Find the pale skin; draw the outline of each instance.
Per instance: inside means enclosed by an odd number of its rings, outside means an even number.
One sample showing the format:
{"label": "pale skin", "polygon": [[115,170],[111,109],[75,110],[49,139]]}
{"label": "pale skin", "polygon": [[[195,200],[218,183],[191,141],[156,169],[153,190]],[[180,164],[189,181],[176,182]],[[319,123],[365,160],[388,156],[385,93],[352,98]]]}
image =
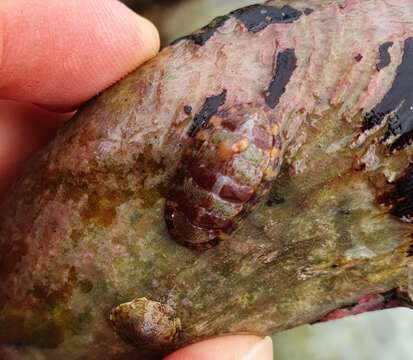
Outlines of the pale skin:
{"label": "pale skin", "polygon": [[[58,128],[69,119],[80,105],[155,55],[159,50],[159,36],[155,27],[147,20],[134,13],[116,0],[0,0],[0,197],[6,193],[21,164],[37,149],[52,138]],[[270,339],[246,335],[222,337],[208,340],[184,348],[167,357],[167,360],[208,360],[212,359],[233,360],[272,360],[272,344]]]}

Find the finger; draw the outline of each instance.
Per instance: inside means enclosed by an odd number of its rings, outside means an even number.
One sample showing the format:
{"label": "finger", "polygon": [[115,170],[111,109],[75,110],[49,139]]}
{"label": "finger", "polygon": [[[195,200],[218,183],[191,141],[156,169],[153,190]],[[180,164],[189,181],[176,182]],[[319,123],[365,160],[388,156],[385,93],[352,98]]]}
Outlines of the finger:
{"label": "finger", "polygon": [[72,0],[68,1],[56,0],[1,0],[0,5],[0,97],[39,104],[52,108],[63,109],[74,108],[111,84],[156,54],[159,48],[159,36],[154,26],[147,20],[134,13],[125,6],[116,0]]}
{"label": "finger", "polygon": [[21,104],[11,101],[2,100],[0,103],[0,199],[13,179],[21,163],[25,160],[40,146],[44,144],[54,136],[60,124],[73,114],[55,114],[39,108],[33,105]]}
{"label": "finger", "polygon": [[217,359],[224,360],[273,360],[273,351],[271,338],[267,337],[263,339],[255,336],[240,336],[225,336],[200,342],[179,350],[165,359],[166,360],[213,360]]}

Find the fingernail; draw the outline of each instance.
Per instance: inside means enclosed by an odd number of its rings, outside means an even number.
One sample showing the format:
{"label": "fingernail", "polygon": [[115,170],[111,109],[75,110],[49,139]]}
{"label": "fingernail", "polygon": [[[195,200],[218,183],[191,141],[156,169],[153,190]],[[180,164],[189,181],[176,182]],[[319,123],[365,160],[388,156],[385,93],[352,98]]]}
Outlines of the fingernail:
{"label": "fingernail", "polygon": [[254,345],[248,352],[248,353],[243,356],[241,360],[273,360],[273,346],[271,338],[267,336],[263,339]]}

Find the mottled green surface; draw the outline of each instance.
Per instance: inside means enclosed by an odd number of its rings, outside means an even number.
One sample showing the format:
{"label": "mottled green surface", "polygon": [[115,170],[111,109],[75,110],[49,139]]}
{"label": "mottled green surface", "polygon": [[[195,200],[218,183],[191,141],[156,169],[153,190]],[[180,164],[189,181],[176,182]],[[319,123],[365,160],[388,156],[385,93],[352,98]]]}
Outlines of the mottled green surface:
{"label": "mottled green surface", "polygon": [[[113,202],[101,197],[86,208],[93,209],[93,215],[82,231],[74,230],[71,235],[72,241],[61,245],[61,255],[48,263],[50,267],[77,261],[73,256],[90,253],[94,256],[93,275],[80,268],[76,279],[66,284],[73,289],[59,299],[58,294],[41,312],[27,313],[12,303],[2,310],[2,340],[16,341],[48,348],[60,345],[52,354],[66,354],[76,347],[80,351],[82,345],[94,350],[92,343],[98,342],[101,356],[116,342],[104,319],[113,305],[142,296],[175,304],[178,315],[181,319],[184,331],[177,345],[203,337],[220,333],[252,331],[262,334],[269,333],[303,323],[314,321],[330,310],[354,301],[365,294],[385,291],[408,283],[409,269],[406,253],[409,243],[410,225],[403,224],[385,213],[376,204],[374,191],[369,182],[382,171],[368,173],[351,170],[353,156],[361,151],[338,150],[325,157],[325,153],[332,144],[345,137],[346,124],[332,116],[323,118],[323,131],[313,130],[308,126],[302,129],[312,141],[307,141],[285,166],[282,176],[275,182],[274,193],[286,200],[282,204],[269,207],[264,205],[249,219],[235,237],[212,251],[200,255],[175,244],[165,233],[162,212],[163,200],[152,195],[148,207],[142,207],[142,196],[120,201],[116,211],[118,221],[109,222]],[[358,247],[369,248],[368,259],[362,254],[351,258],[345,253]],[[122,233],[122,237],[110,235],[111,243],[107,243],[109,233]],[[114,246],[119,251],[109,260],[107,252],[115,253]],[[35,297],[45,299],[40,288]],[[21,327],[23,316],[27,335]],[[17,326],[15,331],[11,331],[10,325]],[[44,315],[50,322],[44,323]],[[266,320],[271,319],[271,327]]]}

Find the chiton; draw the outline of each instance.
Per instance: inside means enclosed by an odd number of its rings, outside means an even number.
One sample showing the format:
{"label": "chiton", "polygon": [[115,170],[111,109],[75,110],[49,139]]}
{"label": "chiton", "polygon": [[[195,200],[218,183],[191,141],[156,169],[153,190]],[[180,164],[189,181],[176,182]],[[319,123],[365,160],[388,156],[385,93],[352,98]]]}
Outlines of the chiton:
{"label": "chiton", "polygon": [[181,244],[199,250],[210,248],[229,235],[237,228],[239,221],[251,212],[268,189],[270,181],[277,175],[280,165],[282,141],[280,135],[279,126],[262,107],[251,104],[241,104],[224,110],[211,117],[208,123],[191,138],[180,167],[173,181],[165,206],[165,217],[168,230],[172,237]]}

